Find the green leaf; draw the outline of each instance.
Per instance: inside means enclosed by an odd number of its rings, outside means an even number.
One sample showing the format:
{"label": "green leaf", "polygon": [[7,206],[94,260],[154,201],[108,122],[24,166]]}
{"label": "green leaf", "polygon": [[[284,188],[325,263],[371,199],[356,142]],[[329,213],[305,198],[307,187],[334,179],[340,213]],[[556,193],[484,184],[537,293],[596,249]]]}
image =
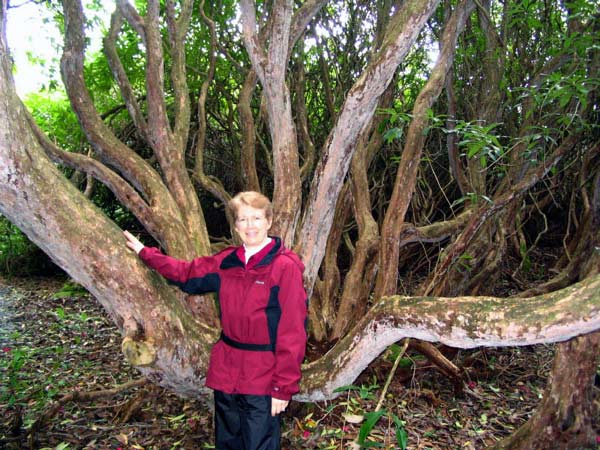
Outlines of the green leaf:
{"label": "green leaf", "polygon": [[65,308],[59,307],[55,309],[55,313],[58,319],[63,320],[66,318],[66,313],[64,309]]}
{"label": "green leaf", "polygon": [[389,130],[384,133],[383,138],[388,144],[395,140],[399,140],[403,135],[403,129],[399,128],[396,127]]}
{"label": "green leaf", "polygon": [[386,412],[385,410],[378,410],[380,411],[369,412],[365,414],[365,421],[359,430],[358,443],[360,446],[365,447],[364,443],[366,439],[374,427],[377,422]]}
{"label": "green leaf", "polygon": [[398,416],[392,413],[392,418],[396,426],[396,439],[400,449],[405,450],[407,446],[408,442],[408,435],[404,427],[404,423],[400,420]]}

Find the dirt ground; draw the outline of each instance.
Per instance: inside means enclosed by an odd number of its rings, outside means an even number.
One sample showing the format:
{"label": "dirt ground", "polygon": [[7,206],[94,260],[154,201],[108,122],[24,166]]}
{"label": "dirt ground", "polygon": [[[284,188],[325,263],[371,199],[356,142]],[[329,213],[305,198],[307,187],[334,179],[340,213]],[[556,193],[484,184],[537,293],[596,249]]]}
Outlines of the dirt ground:
{"label": "dirt ground", "polygon": [[[136,386],[116,392],[102,392],[141,378],[139,373],[126,363],[120,351],[121,336],[94,299],[72,287],[64,288],[65,279],[0,279],[0,449],[194,449],[213,448],[211,410],[205,399],[181,399],[162,388],[140,381]],[[283,417],[282,449],[347,449],[358,438],[362,425],[381,415],[364,438],[365,447],[401,448],[405,441],[407,449],[482,449],[512,432],[527,420],[541,398],[553,356],[553,346],[462,351],[445,350],[459,366],[465,368],[466,386],[460,391],[418,354],[407,354],[384,396],[381,414],[374,411],[395,358],[393,348],[383,355],[334,401],[307,404],[293,403]],[[93,399],[59,402],[66,394],[96,392]],[[56,411],[43,423],[35,423],[53,404]]]}

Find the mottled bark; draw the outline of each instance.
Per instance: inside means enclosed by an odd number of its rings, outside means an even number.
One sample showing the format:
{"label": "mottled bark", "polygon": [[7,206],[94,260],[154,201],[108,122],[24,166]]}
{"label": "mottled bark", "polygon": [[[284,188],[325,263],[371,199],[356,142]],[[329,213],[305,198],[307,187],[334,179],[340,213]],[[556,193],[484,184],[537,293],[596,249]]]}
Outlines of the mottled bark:
{"label": "mottled bark", "polygon": [[[161,228],[159,241],[174,255],[190,257],[197,253],[192,237],[200,233],[201,228],[190,234],[184,217],[171,190],[166,188],[160,176],[147,162],[121,142],[103,122],[95,108],[84,81],[83,74],[84,47],[85,43],[83,31],[83,15],[81,4],[76,1],[64,1],[65,17],[65,44],[61,61],[61,71],[71,104],[89,140],[101,161],[106,163],[117,169],[123,177],[142,193],[146,200],[153,208],[153,212],[162,216],[169,225]],[[156,122],[149,125],[157,126]]]}
{"label": "mottled bark", "polygon": [[51,142],[29,115],[28,116],[30,126],[39,143],[49,157],[56,163],[72,168],[95,178],[102,182],[105,186],[109,188],[121,203],[134,213],[150,234],[160,243],[162,235],[160,231],[169,225],[162,221],[160,216],[153,214],[151,208],[129,183],[103,164],[90,157],[77,153],[64,151]]}
{"label": "mottled bark", "polygon": [[[156,0],[149,0],[145,19],[146,43],[146,84],[148,111],[148,126],[151,146],[161,167],[165,183],[180,210],[188,238],[196,254],[207,254],[211,249],[203,214],[185,164],[185,147],[190,114],[188,88],[185,82],[184,39],[189,23],[190,5],[182,7],[181,19],[182,23],[172,24],[169,35],[172,45],[177,46],[172,50],[174,62],[171,77],[176,97],[174,126],[172,130],[167,113],[165,97],[163,41],[159,24],[160,20],[160,2]],[[171,17],[167,22],[174,22],[174,10],[166,14]]]}
{"label": "mottled bark", "polygon": [[0,106],[0,213],[9,219],[71,276],[87,288],[101,304],[124,334],[132,336],[153,350],[154,357],[148,365],[139,369],[151,379],[183,395],[196,395],[200,392],[208,358],[210,344],[216,337],[216,329],[205,322],[194,318],[180,295],[146,268],[124,245],[120,230],[61,174],[42,149],[29,125],[27,115],[14,90],[5,37],[3,32],[0,41],[0,91],[4,94]]}
{"label": "mottled bark", "polygon": [[565,341],[579,335],[593,332],[600,329],[600,276],[597,275],[560,291],[529,298],[462,297],[450,298],[416,297],[385,297],[378,301],[347,335],[343,338],[322,358],[305,366],[302,391],[298,399],[312,401],[335,397],[333,392],[336,387],[351,384],[373,359],[393,343],[407,337],[415,338],[429,342],[439,342],[455,348],[473,348],[481,346],[518,346]]}
{"label": "mottled bark", "polygon": [[238,108],[240,116],[240,126],[242,130],[241,164],[244,186],[245,190],[251,190],[260,191],[260,185],[256,168],[256,160],[255,155],[256,147],[255,124],[251,108],[251,101],[258,79],[254,70],[250,70],[247,75],[240,93]]}
{"label": "mottled bark", "polygon": [[264,47],[259,40],[254,1],[242,0],[240,4],[242,20],[242,34],[245,46],[253,66],[264,90],[264,97],[272,146],[274,177],[275,183],[272,200],[276,214],[272,232],[280,236],[288,246],[292,245],[300,210],[301,188],[297,138],[292,114],[290,93],[285,80],[290,40],[290,30],[292,19],[292,0],[274,1],[271,11],[269,33],[266,39],[268,47]]}

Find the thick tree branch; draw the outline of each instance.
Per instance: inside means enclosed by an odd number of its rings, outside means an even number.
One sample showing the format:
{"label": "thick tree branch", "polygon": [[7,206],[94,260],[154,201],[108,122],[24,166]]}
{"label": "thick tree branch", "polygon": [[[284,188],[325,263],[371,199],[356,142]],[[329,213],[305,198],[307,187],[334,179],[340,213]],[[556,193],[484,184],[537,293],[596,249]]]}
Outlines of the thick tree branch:
{"label": "thick tree branch", "polygon": [[[172,61],[171,71],[170,75],[174,93],[174,108],[175,112],[173,132],[174,146],[182,151],[185,151],[188,139],[191,112],[190,107],[189,89],[187,83],[185,41],[191,20],[194,0],[185,0],[180,2],[179,6],[176,6],[173,0],[166,1],[166,12],[168,31],[169,45]],[[179,9],[179,16],[177,16],[177,9]]]}
{"label": "thick tree branch", "polygon": [[166,244],[169,251],[173,254],[182,256],[191,253],[189,243],[180,236],[185,233],[181,227],[182,221],[181,215],[171,195],[165,187],[160,176],[146,161],[121,142],[104,123],[95,108],[84,81],[83,72],[84,51],[85,45],[83,12],[80,1],[75,0],[65,0],[63,4],[65,15],[65,44],[61,64],[61,71],[71,104],[85,133],[101,159],[111,166],[116,168],[145,198],[148,204],[161,208],[163,224],[160,231],[162,237],[160,241]]}
{"label": "thick tree branch", "polygon": [[265,69],[267,65],[267,55],[260,41],[258,34],[255,7],[253,0],[241,0],[240,2],[242,29],[243,33],[244,43],[253,67],[260,79],[264,79],[265,75]]}
{"label": "thick tree branch", "polygon": [[85,173],[92,176],[110,189],[121,204],[131,211],[157,242],[166,247],[162,241],[161,229],[166,225],[156,220],[157,216],[155,213],[133,187],[117,174],[98,161],[88,156],[82,154],[64,151],[51,142],[29,115],[29,122],[40,144],[51,159],[55,162]]}
{"label": "thick tree branch", "polygon": [[352,383],[367,366],[372,361],[391,344],[407,337],[433,342],[439,342],[452,347],[461,348],[508,346],[524,346],[536,344],[560,342],[600,329],[600,276],[596,275],[564,290],[529,298],[459,297],[454,298],[408,297],[395,296],[383,298],[377,302],[359,323],[322,358],[303,367],[302,393],[295,398],[304,401],[312,401],[334,398],[334,388]]}
{"label": "thick tree branch", "polygon": [[240,4],[242,13],[242,33],[245,46],[264,91],[265,104],[269,119],[268,123],[272,142],[274,175],[273,203],[276,215],[272,233],[279,234],[289,247],[292,244],[300,211],[301,187],[297,137],[292,115],[290,94],[285,78],[287,68],[291,21],[293,4],[291,0],[277,0],[273,2],[270,18],[270,32],[266,38],[267,50],[262,46],[256,30],[256,15],[254,1],[242,0]]}
{"label": "thick tree branch", "polygon": [[160,23],[160,0],[149,0],[146,18],[147,53],[146,58],[146,84],[148,104],[148,132],[150,136],[150,144],[157,158],[163,173],[165,182],[181,213],[187,239],[183,238],[192,249],[185,257],[190,257],[206,254],[211,250],[206,225],[200,205],[187,171],[184,158],[187,141],[187,130],[182,131],[182,124],[189,123],[189,101],[185,76],[184,45],[183,37],[188,24],[191,5],[186,4],[183,10],[182,22],[175,23],[174,16],[170,18],[172,31],[176,36],[173,41],[178,48],[173,50],[173,57],[178,61],[171,75],[176,78],[172,81],[179,83],[179,92],[186,95],[176,100],[182,102],[176,109],[179,115],[176,119],[175,126],[180,128],[173,133],[169,123],[164,94],[164,61],[163,46]]}
{"label": "thick tree branch", "polygon": [[145,19],[146,39],[146,81],[148,112],[148,122],[151,139],[150,143],[156,154],[167,179],[171,178],[169,166],[169,153],[171,141],[171,129],[167,115],[164,92],[164,61],[162,36],[160,30],[160,0],[149,0]]}

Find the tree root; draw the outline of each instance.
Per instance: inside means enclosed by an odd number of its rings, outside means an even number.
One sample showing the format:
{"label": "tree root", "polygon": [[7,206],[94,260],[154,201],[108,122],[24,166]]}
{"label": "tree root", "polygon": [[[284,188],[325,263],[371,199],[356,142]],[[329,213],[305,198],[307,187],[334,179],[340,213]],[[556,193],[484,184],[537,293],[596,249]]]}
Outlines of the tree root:
{"label": "tree root", "polygon": [[140,378],[135,380],[131,380],[125,383],[110,389],[86,392],[74,391],[66,394],[46,408],[46,409],[32,425],[28,432],[29,438],[29,444],[30,448],[34,448],[34,444],[35,436],[45,424],[57,414],[63,406],[69,402],[87,402],[103,398],[110,397],[133,388],[146,385],[149,381],[145,378]]}
{"label": "tree root", "polygon": [[127,423],[141,408],[144,402],[148,401],[149,396],[153,399],[150,401],[156,400],[156,397],[158,386],[154,385],[151,385],[147,388],[139,391],[131,398],[119,406],[113,419],[113,423],[122,424]]}

